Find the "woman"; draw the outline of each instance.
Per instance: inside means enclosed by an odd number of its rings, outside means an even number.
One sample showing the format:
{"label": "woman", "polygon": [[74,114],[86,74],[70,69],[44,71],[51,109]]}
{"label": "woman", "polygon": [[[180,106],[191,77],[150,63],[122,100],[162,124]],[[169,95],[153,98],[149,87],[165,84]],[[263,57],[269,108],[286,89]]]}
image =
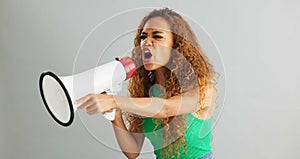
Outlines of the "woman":
{"label": "woman", "polygon": [[[139,26],[134,41],[135,47],[132,52],[132,57],[136,65],[138,66],[136,75],[129,80],[129,89],[130,97],[112,96],[105,94],[90,94],[78,100],[77,103],[84,103],[77,109],[86,109],[89,115],[112,111],[110,110],[117,109],[115,119],[112,123],[114,127],[115,134],[120,147],[125,155],[129,158],[136,158],[140,153],[145,137],[149,138],[155,150],[154,152],[157,158],[193,158],[208,159],[213,158],[211,142],[212,136],[212,123],[217,91],[213,82],[215,73],[213,68],[208,59],[202,51],[193,32],[187,22],[177,13],[167,8],[154,10],[144,17]],[[122,111],[126,113],[126,120],[129,124],[128,128],[123,120]]]}

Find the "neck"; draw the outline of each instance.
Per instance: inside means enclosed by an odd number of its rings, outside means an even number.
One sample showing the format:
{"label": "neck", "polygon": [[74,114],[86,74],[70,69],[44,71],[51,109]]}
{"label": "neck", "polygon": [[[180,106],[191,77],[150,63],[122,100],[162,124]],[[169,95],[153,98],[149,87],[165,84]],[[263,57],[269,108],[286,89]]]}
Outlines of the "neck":
{"label": "neck", "polygon": [[155,80],[156,84],[158,84],[164,86],[165,86],[166,77],[165,75],[167,71],[168,70],[164,67],[162,67],[160,68],[156,70],[155,70],[154,74],[155,76]]}

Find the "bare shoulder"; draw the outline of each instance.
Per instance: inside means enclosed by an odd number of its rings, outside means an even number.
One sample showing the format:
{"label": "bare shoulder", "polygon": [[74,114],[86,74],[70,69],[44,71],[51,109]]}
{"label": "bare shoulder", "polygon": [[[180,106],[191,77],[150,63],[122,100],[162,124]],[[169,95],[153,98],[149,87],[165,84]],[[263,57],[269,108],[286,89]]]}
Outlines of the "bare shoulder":
{"label": "bare shoulder", "polygon": [[213,84],[211,84],[206,87],[205,96],[203,100],[201,105],[199,104],[197,111],[193,113],[195,117],[199,118],[203,120],[209,119],[214,114],[216,106],[216,101],[218,93],[218,92],[215,85]]}

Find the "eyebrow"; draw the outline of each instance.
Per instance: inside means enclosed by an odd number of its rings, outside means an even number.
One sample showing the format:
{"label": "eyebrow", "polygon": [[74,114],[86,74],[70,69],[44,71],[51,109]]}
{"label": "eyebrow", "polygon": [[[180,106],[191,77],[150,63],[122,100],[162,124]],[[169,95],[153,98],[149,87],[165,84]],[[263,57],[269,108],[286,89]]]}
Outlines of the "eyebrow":
{"label": "eyebrow", "polygon": [[154,31],[151,33],[155,34],[160,33],[164,33],[161,31]]}
{"label": "eyebrow", "polygon": [[[159,31],[153,31],[152,34],[156,34],[163,33],[165,32]],[[147,32],[142,31],[144,32],[140,33],[143,35],[147,35]]]}

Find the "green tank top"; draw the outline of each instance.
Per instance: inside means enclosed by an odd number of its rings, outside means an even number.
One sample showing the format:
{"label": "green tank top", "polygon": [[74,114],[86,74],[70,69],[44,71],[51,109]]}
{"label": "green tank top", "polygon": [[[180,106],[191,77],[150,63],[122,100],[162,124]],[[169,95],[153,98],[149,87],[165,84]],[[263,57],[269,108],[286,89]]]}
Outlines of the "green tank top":
{"label": "green tank top", "polygon": [[[186,154],[184,154],[184,148],[179,146],[180,155],[177,159],[193,159],[193,158],[197,159],[204,156],[212,150],[211,142],[212,136],[212,127],[213,117],[209,118],[211,119],[203,120],[197,118],[191,113],[185,115],[186,123],[185,137],[186,139]],[[162,125],[158,125],[156,128],[155,120],[158,120],[154,118],[144,118],[143,127],[143,131],[144,135],[148,138],[153,146],[156,157],[160,159],[168,158],[163,156],[163,152],[161,150],[163,139],[163,132]],[[150,91],[153,96],[158,97],[164,92],[155,87],[151,87]]]}

